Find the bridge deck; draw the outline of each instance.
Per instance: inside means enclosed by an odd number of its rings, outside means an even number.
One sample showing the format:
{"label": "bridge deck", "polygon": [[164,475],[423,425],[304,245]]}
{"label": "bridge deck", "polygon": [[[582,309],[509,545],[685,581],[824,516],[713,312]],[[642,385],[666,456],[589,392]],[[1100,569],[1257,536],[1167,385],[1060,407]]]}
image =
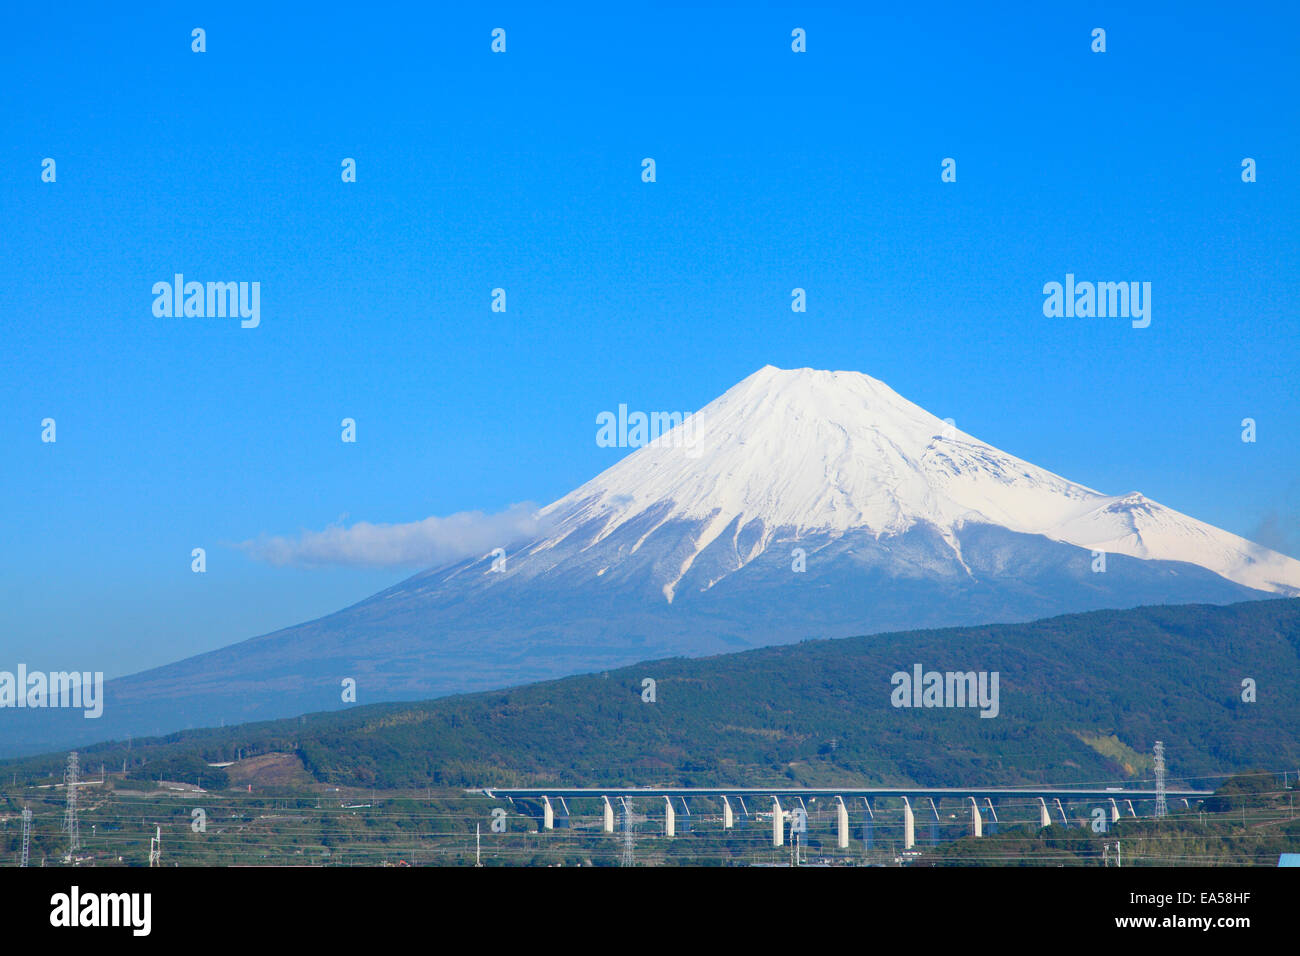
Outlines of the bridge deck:
{"label": "bridge deck", "polygon": [[[1003,788],[874,788],[852,787],[843,788],[759,787],[715,788],[673,787],[615,787],[602,788],[583,787],[483,788],[472,790],[492,797],[526,798],[557,797],[574,798],[610,796],[639,797],[801,796],[852,797],[948,797],[1075,798],[1156,799],[1155,790],[1031,787]],[[1214,790],[1177,790],[1166,790],[1166,797],[1172,799],[1212,797]]]}

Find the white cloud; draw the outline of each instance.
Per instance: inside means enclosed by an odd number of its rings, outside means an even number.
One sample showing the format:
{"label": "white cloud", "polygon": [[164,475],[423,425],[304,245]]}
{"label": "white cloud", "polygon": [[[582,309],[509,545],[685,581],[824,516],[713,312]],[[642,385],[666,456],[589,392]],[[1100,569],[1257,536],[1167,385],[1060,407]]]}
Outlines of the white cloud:
{"label": "white cloud", "polygon": [[471,557],[482,557],[493,550],[536,535],[543,525],[532,503],[519,503],[496,514],[473,511],[400,524],[377,524],[358,522],[349,527],[337,524],[320,531],[304,531],[295,536],[262,536],[236,545],[253,558],[278,566],[318,567],[331,565],[380,567],[401,566],[430,567]]}

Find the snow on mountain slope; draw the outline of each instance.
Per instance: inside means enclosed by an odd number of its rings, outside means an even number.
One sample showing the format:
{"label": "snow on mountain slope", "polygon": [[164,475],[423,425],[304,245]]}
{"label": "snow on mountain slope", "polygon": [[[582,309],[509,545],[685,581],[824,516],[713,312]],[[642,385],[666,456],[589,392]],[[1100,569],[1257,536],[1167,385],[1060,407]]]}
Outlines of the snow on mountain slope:
{"label": "snow on mountain slope", "polygon": [[661,584],[668,601],[696,558],[729,528],[749,542],[740,557],[741,566],[763,552],[773,538],[866,531],[879,536],[899,534],[921,523],[933,526],[961,558],[955,533],[968,523],[985,523],[1107,553],[1196,564],[1244,586],[1279,594],[1300,595],[1300,562],[1198,521],[1136,494],[1108,496],[1021,460],[956,429],[865,374],[844,371],[782,370],[768,365],[742,381],[658,441],[636,451],[541,512],[551,531],[526,552],[540,558],[581,529],[601,528],[584,551],[633,522],[655,519],[628,553],[633,554],[654,530],[675,519],[695,523],[699,529],[675,572]]}

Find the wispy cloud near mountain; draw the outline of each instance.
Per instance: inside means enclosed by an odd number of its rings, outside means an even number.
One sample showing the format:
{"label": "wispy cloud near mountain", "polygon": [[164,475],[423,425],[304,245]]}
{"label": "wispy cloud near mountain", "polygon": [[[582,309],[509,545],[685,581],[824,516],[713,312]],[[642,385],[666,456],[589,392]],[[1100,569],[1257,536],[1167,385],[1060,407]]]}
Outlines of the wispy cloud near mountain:
{"label": "wispy cloud near mountain", "polygon": [[432,516],[419,521],[399,524],[377,524],[361,521],[347,528],[340,523],[319,531],[303,531],[295,536],[264,536],[240,543],[236,546],[255,559],[277,566],[320,567],[324,566],[407,567],[431,566],[482,555],[521,539],[536,535],[544,527],[535,504],[523,501],[493,515],[478,511],[461,512],[444,517]]}

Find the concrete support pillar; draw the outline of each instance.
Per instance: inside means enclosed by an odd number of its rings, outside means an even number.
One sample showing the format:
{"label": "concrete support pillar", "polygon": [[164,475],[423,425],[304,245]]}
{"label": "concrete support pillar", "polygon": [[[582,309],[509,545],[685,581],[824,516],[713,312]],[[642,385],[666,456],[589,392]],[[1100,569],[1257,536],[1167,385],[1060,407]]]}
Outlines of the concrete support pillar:
{"label": "concrete support pillar", "polygon": [[724,795],[723,800],[724,805],[723,810],[723,823],[724,829],[731,829],[734,825],[734,814],[728,798]]}
{"label": "concrete support pillar", "polygon": [[546,830],[554,830],[554,811],[548,796],[543,796],[543,828]]}
{"label": "concrete support pillar", "polygon": [[1131,816],[1135,817],[1137,816],[1131,800],[1126,800],[1126,805],[1129,812]]}
{"label": "concrete support pillar", "polygon": [[983,823],[979,808],[975,798],[970,796],[972,833],[974,837],[979,838],[983,836]]}
{"label": "concrete support pillar", "polygon": [[1039,797],[1040,811],[1040,828],[1045,828],[1051,826],[1051,818],[1044,798]]}
{"label": "concrete support pillar", "polygon": [[837,848],[846,850],[849,846],[849,815],[842,797],[837,795],[836,799],[837,829]]}
{"label": "concrete support pillar", "polygon": [[1110,814],[1110,821],[1112,824],[1118,822],[1120,818],[1120,811],[1114,798],[1109,798]]}
{"label": "concrete support pillar", "polygon": [[671,838],[675,836],[676,829],[675,822],[675,813],[669,798],[665,796],[665,811],[664,836]]}
{"label": "concrete support pillar", "polygon": [[904,804],[904,849],[909,850],[914,848],[915,844],[915,817],[910,802],[907,797],[902,797]]}
{"label": "concrete support pillar", "polygon": [[1059,798],[1054,798],[1055,805],[1060,815],[1061,819],[1063,825],[1068,826],[1069,822],[1060,800]]}
{"label": "concrete support pillar", "polygon": [[990,797],[986,797],[985,799],[990,821],[988,829],[991,834],[996,834],[998,831],[998,820],[994,806]]}
{"label": "concrete support pillar", "polygon": [[784,842],[784,836],[783,813],[778,798],[773,796],[773,846],[778,847],[782,846]]}
{"label": "concrete support pillar", "polygon": [[607,833],[614,833],[614,812],[611,804],[607,796],[602,796],[603,808],[603,830]]}

